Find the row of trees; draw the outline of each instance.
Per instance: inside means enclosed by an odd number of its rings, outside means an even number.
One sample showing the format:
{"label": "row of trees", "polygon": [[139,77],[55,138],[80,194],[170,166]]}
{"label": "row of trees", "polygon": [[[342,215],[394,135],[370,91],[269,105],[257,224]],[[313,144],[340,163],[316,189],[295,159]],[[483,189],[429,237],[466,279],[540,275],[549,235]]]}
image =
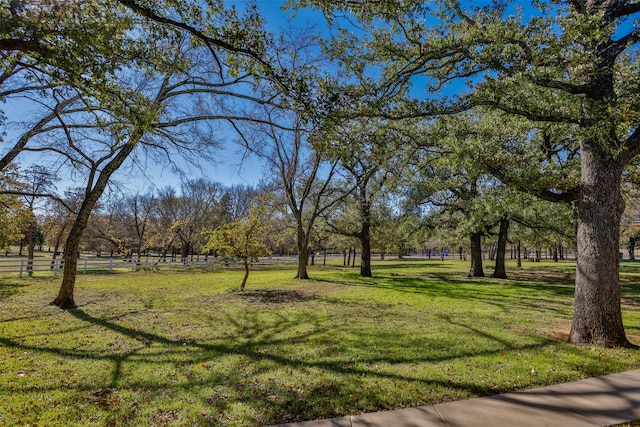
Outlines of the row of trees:
{"label": "row of trees", "polygon": [[[483,232],[476,233],[491,250],[492,259],[498,259],[498,266],[504,266],[506,231],[497,226],[504,222],[496,206],[487,206],[491,197],[503,200],[506,195],[486,194],[482,202],[475,201],[482,211],[472,213],[472,207],[453,201],[441,205],[435,200],[443,196],[437,192],[427,204],[440,207],[422,215],[408,201],[415,204],[419,196],[411,195],[403,209],[388,197],[392,182],[400,182],[392,178],[383,186],[385,191],[363,185],[356,175],[351,182],[338,180],[333,193],[324,195],[332,206],[312,225],[307,224],[308,215],[301,219],[302,225],[310,230],[308,243],[299,244],[297,232],[299,222],[288,207],[286,187],[277,179],[257,187],[239,185],[227,186],[202,179],[183,182],[179,192],[170,186],[153,192],[124,195],[118,192],[107,195],[93,210],[79,246],[81,250],[109,256],[119,255],[140,260],[143,255],[151,253],[173,259],[207,255],[219,249],[209,241],[213,231],[221,229],[232,234],[233,227],[251,223],[255,234],[248,237],[272,254],[299,254],[300,245],[310,254],[327,251],[349,254],[357,248],[361,253],[361,275],[371,276],[371,253],[406,255],[408,250],[419,253],[445,250],[465,256],[471,251],[473,277],[483,275],[481,249],[469,245],[466,238],[470,221]],[[47,244],[54,258],[63,251],[69,230],[75,219],[72,207],[79,198],[80,189],[68,190],[60,199],[52,194],[50,174],[38,166],[15,176],[14,183],[25,190],[33,189],[33,183],[50,198],[45,204],[32,204],[33,196],[13,195],[15,205],[7,205],[6,218],[21,218],[17,223],[7,223],[1,228],[5,246],[18,243],[27,246],[30,271],[35,246]],[[523,210],[520,218],[510,217],[517,225],[510,230],[510,238],[524,239],[526,247],[553,247],[571,241],[570,235],[563,240],[559,221],[568,217],[561,213],[543,220],[538,210],[546,208],[538,203],[538,207],[530,204],[537,225],[522,225],[527,211]],[[503,267],[494,273],[494,277],[507,277]],[[461,209],[479,219],[464,218]],[[308,257],[303,257],[303,273],[309,263]],[[249,253],[248,258],[267,254]],[[343,171],[348,173],[352,164],[347,164]],[[395,187],[394,192],[399,193],[403,190]]]}
{"label": "row of trees", "polygon": [[[473,275],[481,275],[477,248],[483,236],[498,231],[498,260],[503,259],[509,229],[538,230],[551,227],[561,239],[570,239],[576,229],[578,260],[572,342],[614,346],[629,346],[622,323],[618,269],[620,223],[625,204],[621,189],[632,172],[640,147],[637,47],[640,32],[630,21],[640,9],[634,1],[540,1],[517,11],[507,1],[479,5],[452,0],[437,3],[394,1],[332,2],[320,0],[289,2],[292,7],[312,7],[325,13],[332,37],[319,44],[309,31],[292,28],[270,34],[255,4],[240,11],[220,1],[161,0],[17,1],[0,5],[1,99],[27,101],[35,116],[8,137],[0,168],[4,172],[20,157],[36,155],[83,182],[65,243],[67,258],[61,288],[54,304],[64,308],[74,307],[73,292],[78,248],[98,201],[121,169],[144,171],[149,163],[176,167],[178,157],[204,162],[214,160],[221,140],[233,139],[249,153],[263,160],[282,193],[288,215],[293,219],[300,260],[297,277],[306,278],[306,256],[317,224],[358,239],[363,252],[362,275],[370,275],[370,238],[380,193],[394,201],[383,205],[395,215],[415,218],[401,225],[411,230],[455,230],[470,241]],[[552,208],[537,199],[563,204]],[[504,269],[498,264],[496,274],[504,276]],[[16,190],[35,197],[36,191]]]}

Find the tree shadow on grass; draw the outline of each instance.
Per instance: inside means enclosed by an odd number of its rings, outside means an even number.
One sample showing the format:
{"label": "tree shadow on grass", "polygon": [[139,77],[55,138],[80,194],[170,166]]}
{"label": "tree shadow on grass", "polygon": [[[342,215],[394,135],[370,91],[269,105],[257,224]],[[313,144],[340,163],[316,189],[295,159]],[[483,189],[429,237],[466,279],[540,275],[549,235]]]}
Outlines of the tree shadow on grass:
{"label": "tree shadow on grass", "polygon": [[[352,276],[334,276],[330,279],[312,279],[319,282],[333,283],[345,286],[380,289],[432,298],[444,298],[452,300],[481,302],[498,307],[505,313],[514,310],[537,310],[541,312],[552,312],[562,315],[569,314],[574,290],[572,286],[546,284],[533,281],[529,282],[483,278],[470,279],[465,277],[455,277],[455,275],[429,272],[421,275],[412,274],[399,276],[386,274],[376,274],[371,278],[356,278]],[[337,297],[330,300],[338,302]]]}
{"label": "tree shadow on grass", "polygon": [[[411,405],[414,401],[392,402],[374,385],[378,382],[400,383],[420,390],[436,388],[451,390],[451,395],[479,396],[510,390],[506,385],[503,389],[477,383],[470,378],[457,380],[444,377],[430,378],[420,374],[376,368],[377,365],[428,364],[496,355],[504,348],[522,351],[532,351],[551,345],[551,341],[538,336],[532,343],[524,344],[510,341],[474,327],[449,319],[450,323],[488,342],[484,349],[445,349],[456,344],[452,341],[427,341],[423,338],[380,332],[348,337],[348,342],[338,343],[333,340],[334,333],[347,326],[339,324],[327,324],[325,319],[306,312],[288,316],[280,315],[266,325],[257,314],[246,313],[239,318],[231,317],[224,323],[235,330],[229,338],[206,341],[160,334],[112,320],[96,317],[81,309],[67,311],[71,316],[100,331],[107,331],[135,340],[139,344],[126,349],[115,350],[110,348],[85,349],[62,345],[26,345],[12,338],[0,337],[0,343],[3,347],[43,354],[47,353],[63,359],[85,359],[111,362],[111,380],[96,387],[85,384],[81,388],[92,395],[106,389],[126,388],[155,394],[171,386],[192,393],[211,407],[211,417],[216,416],[237,403],[237,399],[249,401],[256,410],[255,424],[275,423],[336,416],[351,413],[389,409],[397,405]],[[136,364],[157,365],[159,370],[173,365],[179,374],[184,369],[182,382],[167,385],[150,378],[132,382],[127,375]],[[241,357],[243,361],[223,371],[195,376],[186,374],[197,367],[228,356]],[[260,375],[270,375],[270,369],[291,371],[293,386],[284,385],[281,379],[271,382]],[[223,387],[238,395],[234,398],[215,399],[215,387]],[[371,346],[383,347],[394,339],[403,341],[387,350],[372,352]],[[64,390],[72,386],[52,385],[30,390],[45,393],[56,388]],[[405,348],[430,346],[419,356],[407,353]],[[320,356],[302,355],[290,350],[298,346]],[[309,376],[308,384],[300,383],[299,377]],[[305,325],[304,332],[292,333],[290,331]],[[340,347],[355,350],[342,355]],[[200,396],[205,389],[210,390],[205,397]],[[425,393],[413,393],[413,399]],[[246,372],[248,365],[252,371],[249,376]]]}
{"label": "tree shadow on grass", "polygon": [[0,300],[9,298],[18,294],[21,293],[22,289],[26,287],[26,284],[19,284],[14,282],[10,282],[0,279]]}

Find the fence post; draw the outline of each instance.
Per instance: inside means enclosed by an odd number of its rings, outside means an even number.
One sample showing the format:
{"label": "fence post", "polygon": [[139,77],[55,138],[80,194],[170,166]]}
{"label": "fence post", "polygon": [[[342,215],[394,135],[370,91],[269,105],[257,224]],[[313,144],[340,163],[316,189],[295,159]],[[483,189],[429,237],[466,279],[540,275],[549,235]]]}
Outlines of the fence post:
{"label": "fence post", "polygon": [[86,275],[87,273],[87,265],[88,259],[86,258],[84,259],[84,263],[83,274]]}
{"label": "fence post", "polygon": [[21,279],[23,276],[24,259],[21,259],[20,265],[20,269],[19,276]]}

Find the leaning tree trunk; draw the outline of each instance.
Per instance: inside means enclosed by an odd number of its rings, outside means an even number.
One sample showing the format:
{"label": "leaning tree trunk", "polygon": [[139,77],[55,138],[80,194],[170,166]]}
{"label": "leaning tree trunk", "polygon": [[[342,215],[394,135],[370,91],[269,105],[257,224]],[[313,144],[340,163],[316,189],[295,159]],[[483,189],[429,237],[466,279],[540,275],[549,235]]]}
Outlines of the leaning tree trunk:
{"label": "leaning tree trunk", "polygon": [[472,233],[470,240],[471,244],[471,267],[469,272],[468,277],[484,277],[484,274],[482,262],[482,233]]}
{"label": "leaning tree trunk", "polygon": [[77,218],[72,227],[67,238],[65,246],[65,252],[63,274],[63,280],[58,295],[51,304],[57,306],[62,309],[71,309],[76,308],[74,297],[74,288],[77,271],[77,265],[79,254],[80,242],[82,234],[88,221],[89,216],[91,212],[91,208],[81,208]]}
{"label": "leaning tree trunk", "polygon": [[92,210],[98,200],[103,193],[108,183],[111,176],[122,164],[137,145],[144,133],[142,129],[136,127],[131,134],[127,142],[114,157],[111,161],[106,164],[100,173],[92,189],[87,190],[86,196],[77,214],[76,219],[68,235],[65,247],[65,253],[63,277],[61,286],[58,295],[51,304],[57,306],[62,309],[71,309],[76,307],[74,299],[74,289],[81,236],[85,229]]}
{"label": "leaning tree trunk", "polygon": [[505,216],[500,221],[500,227],[497,246],[495,265],[495,269],[492,277],[496,278],[507,279],[505,264],[506,252],[507,238],[508,240],[509,219]]}
{"label": "leaning tree trunk", "polygon": [[250,270],[250,266],[249,259],[250,258],[247,257],[243,258],[243,263],[245,270],[245,274],[243,278],[243,280],[240,287],[241,290],[244,290],[249,276]]}
{"label": "leaning tree trunk", "polygon": [[577,229],[577,262],[573,319],[569,340],[576,344],[593,344],[603,347],[617,347],[630,345],[626,337],[622,321],[619,279],[619,228],[624,205],[620,189],[621,181],[621,170],[613,166],[610,153],[596,143],[584,142],[581,148],[581,191],[577,205],[578,224]]}

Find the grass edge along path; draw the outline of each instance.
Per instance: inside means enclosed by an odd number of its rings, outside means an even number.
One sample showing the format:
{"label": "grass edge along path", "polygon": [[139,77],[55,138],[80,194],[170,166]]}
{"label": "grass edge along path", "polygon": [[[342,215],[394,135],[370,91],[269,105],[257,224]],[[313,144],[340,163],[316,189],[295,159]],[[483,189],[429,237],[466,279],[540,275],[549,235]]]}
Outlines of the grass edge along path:
{"label": "grass edge along path", "polygon": [[[510,280],[466,279],[466,263],[451,261],[396,261],[375,263],[373,278],[360,278],[356,270],[337,265],[310,269],[313,281],[293,280],[293,269],[259,269],[253,272],[245,292],[233,291],[241,279],[241,271],[165,272],[86,276],[79,279],[77,289],[79,309],[66,312],[48,305],[58,287],[55,279],[5,277],[0,280],[0,425],[132,425],[197,425],[248,426],[324,418],[437,403],[530,388],[640,367],[640,353],[636,350],[571,346],[559,340],[570,325],[574,264],[527,263],[521,271],[510,265]],[[640,264],[621,264],[624,321],[631,341],[640,344]]]}

